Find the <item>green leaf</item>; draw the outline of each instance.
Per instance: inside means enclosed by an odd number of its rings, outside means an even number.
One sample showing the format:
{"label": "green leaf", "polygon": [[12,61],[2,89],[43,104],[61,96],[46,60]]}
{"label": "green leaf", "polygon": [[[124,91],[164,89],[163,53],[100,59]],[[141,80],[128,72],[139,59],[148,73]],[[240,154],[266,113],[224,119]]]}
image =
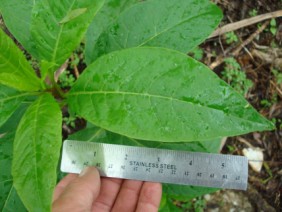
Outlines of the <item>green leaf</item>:
{"label": "green leaf", "polygon": [[167,184],[163,184],[163,192],[167,194],[169,198],[171,198],[176,199],[182,201],[187,201],[197,197],[201,196],[205,194],[212,193],[220,189],[216,188],[201,187],[191,186],[175,185]]}
{"label": "green leaf", "polygon": [[215,5],[206,0],[152,0],[136,4],[121,14],[115,23],[110,26],[99,38],[93,49],[95,50],[90,57],[95,59],[100,56],[109,52],[122,49],[140,46],[147,46],[164,47],[177,50],[186,53],[204,41],[205,38],[209,36],[220,21],[222,16],[220,9]]}
{"label": "green leaf", "polygon": [[21,51],[11,39],[0,29],[0,84],[3,84],[15,88],[19,90],[30,91],[38,91],[41,87],[40,79],[36,77],[35,73],[30,65]]}
{"label": "green leaf", "polygon": [[[150,141],[146,141],[138,140],[119,135],[119,134],[112,133],[101,128],[91,125],[90,127],[75,133],[75,134],[70,135],[68,139],[82,141],[102,143],[118,144],[122,145],[146,147],[162,149],[168,149],[185,151],[198,152],[217,152],[220,145],[219,139],[210,141],[207,141],[207,143],[214,143],[219,145],[211,151],[198,142],[180,143],[166,143]],[[163,184],[163,189],[166,194],[172,197],[185,200],[193,198],[201,195],[205,193],[209,193],[218,190],[214,188],[206,188],[202,187],[188,186],[168,184]]]}
{"label": "green leaf", "polygon": [[158,211],[161,212],[181,212],[184,210],[182,210],[174,204],[173,205],[173,201],[165,195],[163,193],[162,200],[160,207]]}
{"label": "green leaf", "polygon": [[24,48],[28,50],[31,49],[30,44],[31,46],[30,37],[31,37],[30,32],[31,19],[32,13],[32,9],[36,1],[34,0],[21,0],[19,4],[19,0],[1,0],[0,3],[0,7],[1,15],[3,16],[5,24],[13,35],[24,47]]}
{"label": "green leaf", "polygon": [[70,110],[94,124],[110,131],[138,139],[171,142],[211,140],[210,139],[247,133],[251,131],[273,130],[273,124],[261,116],[251,107],[247,101],[204,65],[181,53],[166,49],[145,47],[147,48],[134,48],[112,53],[100,58],[86,69],[69,92],[68,101]]}
{"label": "green leaf", "polygon": [[50,207],[51,203],[53,190],[55,186],[57,177],[56,170],[59,157],[62,138],[61,137],[61,126],[62,120],[60,108],[53,98],[49,93],[41,96],[29,107],[19,123],[14,143],[12,170],[12,174],[14,181],[14,185],[26,208],[30,211],[50,211]]}
{"label": "green leaf", "polygon": [[12,212],[16,211],[25,212],[26,210],[21,201],[13,185],[13,181],[11,173],[12,159],[12,155],[13,143],[17,126],[28,105],[25,103],[20,105],[16,111],[2,127],[0,127],[0,165],[1,169],[0,182],[0,211],[7,212]]}
{"label": "green leaf", "polygon": [[44,0],[40,1],[37,1],[33,9],[31,29],[31,49],[27,49],[38,59],[47,61],[53,64],[57,64],[53,68],[54,71],[68,59],[71,54],[81,41],[88,27],[98,10],[102,7],[104,0],[67,0],[63,1],[51,0]]}
{"label": "green leaf", "polygon": [[95,47],[97,40],[102,33],[102,32],[106,30],[108,26],[114,22],[122,11],[123,11],[134,4],[140,1],[138,0],[105,0],[105,3],[101,9],[94,18],[88,29],[87,33],[86,34],[85,55],[85,59],[87,64],[89,64],[95,60],[94,55]]}
{"label": "green leaf", "polygon": [[206,149],[208,151],[206,152],[215,153],[219,153],[221,149],[220,150],[222,142],[222,138],[217,138],[219,139],[215,139],[211,142],[210,140],[199,141],[199,144],[203,146],[202,147]]}
{"label": "green leaf", "polygon": [[18,124],[20,121],[20,120],[25,112],[27,108],[30,104],[24,103],[22,103],[15,111],[12,115],[0,128],[0,138],[7,134],[15,134]]}
{"label": "green leaf", "polygon": [[17,194],[13,185],[13,180],[11,174],[12,153],[13,145],[14,133],[9,133],[4,136],[5,137],[0,138],[0,165],[1,169],[0,182],[0,210],[4,212],[5,211],[11,211],[9,212],[16,211],[26,211],[25,208],[22,203]]}
{"label": "green leaf", "polygon": [[2,138],[0,135],[0,165],[1,169],[0,182],[0,211],[5,212],[9,212],[18,211],[22,212],[26,211],[26,210],[21,201],[13,185],[13,180],[11,174],[12,155],[13,143],[13,142],[15,134],[13,131],[13,133],[9,133],[5,134]]}
{"label": "green leaf", "polygon": [[28,94],[29,93],[23,93],[13,89],[0,84],[0,127],[4,124],[13,113],[18,107]]}
{"label": "green leaf", "polygon": [[2,134],[11,133],[15,133],[19,122],[21,118],[30,104],[31,103],[22,102],[20,105],[13,114],[5,123],[5,124],[0,127],[0,135]]}

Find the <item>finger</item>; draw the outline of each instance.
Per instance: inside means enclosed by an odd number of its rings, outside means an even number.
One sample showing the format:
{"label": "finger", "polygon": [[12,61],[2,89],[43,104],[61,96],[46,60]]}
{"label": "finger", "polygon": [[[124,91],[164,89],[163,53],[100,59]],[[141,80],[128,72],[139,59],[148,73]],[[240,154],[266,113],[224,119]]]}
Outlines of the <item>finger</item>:
{"label": "finger", "polygon": [[92,211],[99,212],[103,212],[110,211],[113,206],[117,195],[119,191],[123,180],[122,179],[108,178],[102,178],[101,181],[101,186],[100,193],[98,197],[93,204]]}
{"label": "finger", "polygon": [[53,202],[61,195],[64,190],[69,184],[71,182],[79,176],[76,174],[69,174],[63,178],[57,185],[54,191],[53,198]]}
{"label": "finger", "polygon": [[136,210],[136,212],[144,212],[142,211],[151,212],[157,212],[158,210],[161,199],[162,192],[162,188],[160,183],[145,182],[142,187],[141,189],[139,198]]}
{"label": "finger", "polygon": [[139,196],[140,191],[142,187],[143,183],[142,181],[130,180],[124,180],[124,181],[119,192],[116,200],[113,207],[112,211],[115,212],[125,211],[128,212],[135,211],[137,203]]}
{"label": "finger", "polygon": [[94,167],[87,167],[78,177],[70,182],[61,194],[59,198],[53,203],[53,212],[82,211],[90,211],[94,200],[96,199],[99,193],[100,189],[100,176],[98,170]]}

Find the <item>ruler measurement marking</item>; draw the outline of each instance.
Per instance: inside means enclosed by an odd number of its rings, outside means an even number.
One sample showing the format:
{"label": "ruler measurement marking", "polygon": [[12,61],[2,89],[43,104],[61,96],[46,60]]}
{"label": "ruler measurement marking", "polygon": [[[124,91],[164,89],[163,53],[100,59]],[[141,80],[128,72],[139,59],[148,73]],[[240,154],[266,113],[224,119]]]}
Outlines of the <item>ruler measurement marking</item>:
{"label": "ruler measurement marking", "polygon": [[63,155],[61,167],[61,171],[68,172],[79,173],[84,166],[94,165],[99,169],[102,176],[116,177],[121,178],[163,182],[168,183],[192,185],[211,187],[242,189],[246,189],[248,173],[248,167],[246,158],[239,156],[222,155],[205,153],[200,153],[180,151],[126,146],[85,142],[75,141],[65,141],[63,148]]}

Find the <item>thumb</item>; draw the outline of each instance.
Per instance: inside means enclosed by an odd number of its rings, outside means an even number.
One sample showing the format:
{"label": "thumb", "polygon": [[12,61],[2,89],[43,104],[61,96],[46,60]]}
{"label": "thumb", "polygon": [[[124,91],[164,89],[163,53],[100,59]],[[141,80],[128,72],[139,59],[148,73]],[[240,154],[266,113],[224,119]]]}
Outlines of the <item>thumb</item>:
{"label": "thumb", "polygon": [[70,182],[61,194],[55,201],[53,204],[53,212],[57,212],[74,211],[91,211],[92,205],[94,201],[98,196],[100,191],[100,176],[98,170],[94,167],[86,167],[77,178]]}

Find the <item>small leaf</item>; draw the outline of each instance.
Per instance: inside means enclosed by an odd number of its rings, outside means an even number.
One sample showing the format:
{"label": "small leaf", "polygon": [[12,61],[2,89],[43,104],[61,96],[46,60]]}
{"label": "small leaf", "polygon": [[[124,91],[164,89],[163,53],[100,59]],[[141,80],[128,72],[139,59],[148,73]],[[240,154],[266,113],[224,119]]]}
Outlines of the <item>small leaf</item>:
{"label": "small leaf", "polygon": [[18,107],[28,94],[27,93],[23,93],[13,89],[0,84],[0,127],[4,124],[13,113]]}
{"label": "small leaf", "polygon": [[41,84],[39,78],[37,78],[34,71],[26,59],[23,54],[13,41],[0,29],[0,84],[3,84],[15,88],[19,90],[28,91],[36,91],[41,88]]}
{"label": "small leaf", "polygon": [[15,137],[13,154],[12,173],[15,187],[24,204],[29,211],[50,211],[53,190],[55,186],[57,177],[56,171],[58,160],[60,155],[61,139],[61,126],[62,120],[60,108],[53,98],[50,94],[46,94],[39,97],[27,110],[20,122]]}
{"label": "small leaf", "polygon": [[37,1],[32,12],[31,35],[30,43],[32,43],[30,53],[40,60],[44,60],[57,65],[53,67],[53,72],[64,63],[79,44],[84,36],[88,27],[95,15],[102,6],[105,0],[68,0],[64,1],[50,0],[43,0],[41,1]]}
{"label": "small leaf", "polygon": [[87,11],[87,8],[78,8],[80,9],[76,9],[69,12],[59,23],[59,24],[63,24],[68,22],[74,19],[83,14]]}
{"label": "small leaf", "polygon": [[169,142],[198,141],[247,133],[253,131],[269,130],[273,129],[273,124],[261,116],[250,106],[246,100],[220,79],[204,65],[181,53],[163,48],[150,48],[146,47],[129,49],[112,53],[100,58],[86,69],[69,92],[68,101],[70,110],[94,124],[110,131],[138,139]]}
{"label": "small leaf", "polygon": [[105,4],[103,6],[94,18],[88,29],[87,34],[86,32],[85,54],[85,59],[87,64],[89,64],[95,60],[95,58],[91,58],[94,56],[95,47],[97,40],[103,31],[105,31],[107,28],[109,26],[115,21],[122,11],[123,11],[134,4],[140,1],[138,0],[105,0]]}
{"label": "small leaf", "polygon": [[95,59],[104,54],[117,50],[140,46],[164,47],[177,50],[186,53],[203,42],[205,38],[209,36],[220,21],[222,16],[220,9],[209,1],[205,0],[152,0],[136,4],[123,12],[118,18],[107,30],[102,33],[93,49],[94,49],[93,55],[91,55],[91,58]]}

